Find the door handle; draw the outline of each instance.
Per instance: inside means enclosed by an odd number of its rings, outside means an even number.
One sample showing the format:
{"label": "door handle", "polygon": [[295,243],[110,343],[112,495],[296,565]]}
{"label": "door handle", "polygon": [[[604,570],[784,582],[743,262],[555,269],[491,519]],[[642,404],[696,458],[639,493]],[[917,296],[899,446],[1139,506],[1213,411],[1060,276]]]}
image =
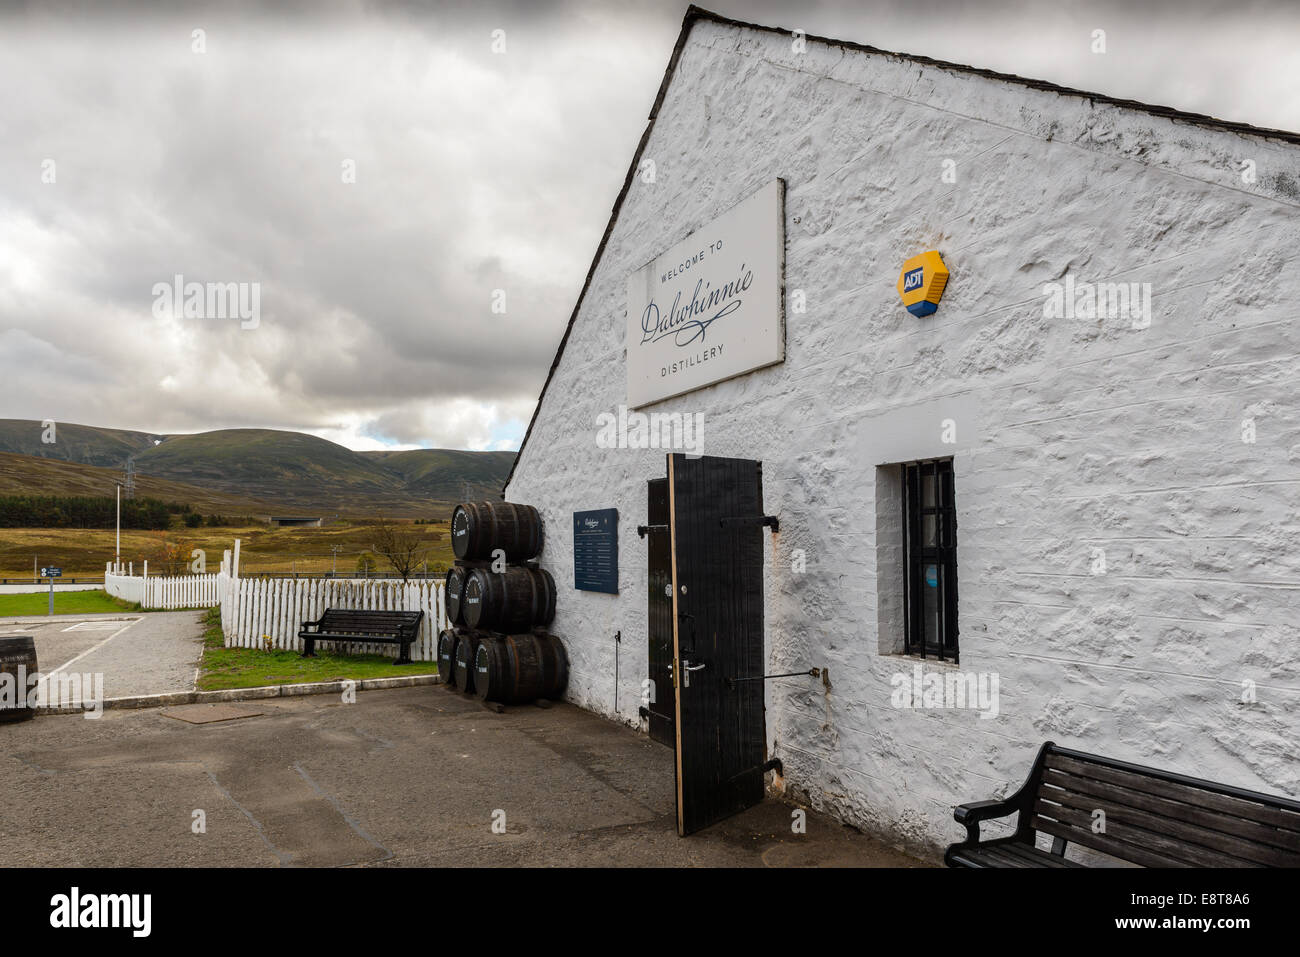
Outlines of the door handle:
{"label": "door handle", "polygon": [[704,669],[707,663],[699,663],[695,665],[691,665],[688,659],[682,659],[682,668],[683,686],[689,689],[690,683],[690,673]]}

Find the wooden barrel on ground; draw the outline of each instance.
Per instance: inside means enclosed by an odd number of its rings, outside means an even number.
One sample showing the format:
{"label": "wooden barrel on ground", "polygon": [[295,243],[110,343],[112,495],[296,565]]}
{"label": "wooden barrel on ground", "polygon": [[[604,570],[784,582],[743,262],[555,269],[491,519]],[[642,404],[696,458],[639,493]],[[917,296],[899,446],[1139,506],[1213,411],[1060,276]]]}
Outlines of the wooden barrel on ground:
{"label": "wooden barrel on ground", "polygon": [[499,573],[480,568],[469,570],[462,604],[465,623],[471,627],[507,633],[520,632],[535,626],[545,626],[554,619],[556,600],[556,591],[553,577],[543,569],[513,567]]}
{"label": "wooden barrel on ground", "polygon": [[467,570],[460,566],[454,566],[448,570],[444,584],[446,608],[449,622],[454,625],[463,623],[463,596]]}
{"label": "wooden barrel on ground", "polygon": [[489,560],[494,558],[493,552],[498,549],[504,551],[508,563],[524,562],[537,556],[542,549],[542,528],[540,516],[535,507],[511,503],[461,503],[454,508],[451,523],[452,548],[456,558],[464,560]]}
{"label": "wooden barrel on ground", "polygon": [[438,670],[444,683],[453,687],[457,687],[455,668],[455,648],[458,637],[455,631],[449,628],[440,632],[437,647],[437,656]]}
{"label": "wooden barrel on ground", "polygon": [[541,698],[560,698],[567,684],[568,660],[562,642],[553,635],[531,633],[488,637],[480,640],[476,651],[474,674],[476,695],[486,700],[506,704],[526,703]]}
{"label": "wooden barrel on ground", "polygon": [[455,663],[454,667],[457,687],[467,694],[475,692],[474,678],[475,656],[478,643],[478,637],[469,632],[459,632],[457,638],[455,653]]}
{"label": "wooden barrel on ground", "polygon": [[35,715],[34,709],[27,707],[29,690],[35,687],[38,670],[37,658],[33,636],[17,636],[0,638],[0,674],[9,675],[8,679],[0,679],[10,686],[11,693],[0,696],[0,722],[26,721]]}

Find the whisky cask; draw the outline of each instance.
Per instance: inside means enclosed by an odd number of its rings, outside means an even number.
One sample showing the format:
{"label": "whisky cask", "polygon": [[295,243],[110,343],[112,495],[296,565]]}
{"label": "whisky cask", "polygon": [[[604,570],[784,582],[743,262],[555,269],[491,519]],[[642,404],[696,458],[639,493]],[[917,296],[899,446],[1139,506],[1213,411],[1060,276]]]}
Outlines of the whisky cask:
{"label": "whisky cask", "polygon": [[18,636],[0,638],[0,674],[11,676],[7,680],[0,679],[10,686],[0,700],[0,722],[12,722],[30,719],[35,715],[35,710],[27,706],[29,689],[35,687],[38,674],[38,665],[33,636]]}
{"label": "whisky cask", "polygon": [[460,503],[454,509],[451,522],[452,547],[456,558],[464,560],[492,560],[497,549],[504,552],[507,563],[520,563],[536,557],[542,549],[542,524],[537,508],[505,502]]}
{"label": "whisky cask", "polygon": [[446,608],[449,622],[452,626],[463,623],[463,601],[467,570],[460,566],[454,565],[448,570],[444,585]]}
{"label": "whisky cask", "polygon": [[475,654],[475,693],[483,699],[504,704],[524,703],[543,698],[560,698],[567,684],[568,672],[567,655],[559,639],[549,634],[528,633],[485,637],[479,641]]}
{"label": "whisky cask", "polygon": [[510,567],[501,572],[480,568],[469,570],[465,587],[462,612],[465,624],[472,628],[509,633],[549,624],[555,616],[556,592],[553,577],[545,569]]}

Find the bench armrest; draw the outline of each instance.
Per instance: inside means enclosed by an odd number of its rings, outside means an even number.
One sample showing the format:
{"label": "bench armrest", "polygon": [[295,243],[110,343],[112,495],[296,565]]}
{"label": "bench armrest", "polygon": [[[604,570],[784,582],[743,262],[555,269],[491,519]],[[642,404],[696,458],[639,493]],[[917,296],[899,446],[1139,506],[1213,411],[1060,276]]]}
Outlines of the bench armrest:
{"label": "bench armrest", "polygon": [[965,827],[967,831],[967,842],[974,844],[980,841],[979,823],[984,820],[1006,817],[1021,810],[1019,801],[1013,798],[1000,800],[987,800],[967,803],[954,808],[954,820]]}
{"label": "bench armrest", "polygon": [[319,620],[315,620],[313,621],[302,621],[300,627],[300,631],[314,631],[319,629]]}

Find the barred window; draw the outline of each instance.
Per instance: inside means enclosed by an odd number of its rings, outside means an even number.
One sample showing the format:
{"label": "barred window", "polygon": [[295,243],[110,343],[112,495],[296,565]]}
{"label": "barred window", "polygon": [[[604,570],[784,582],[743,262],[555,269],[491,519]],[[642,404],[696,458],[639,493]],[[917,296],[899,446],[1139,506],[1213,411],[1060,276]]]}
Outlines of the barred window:
{"label": "barred window", "polygon": [[956,515],[952,460],[944,459],[909,464],[904,467],[904,521],[906,548],[904,591],[906,614],[905,653],[958,662],[956,527]]}

